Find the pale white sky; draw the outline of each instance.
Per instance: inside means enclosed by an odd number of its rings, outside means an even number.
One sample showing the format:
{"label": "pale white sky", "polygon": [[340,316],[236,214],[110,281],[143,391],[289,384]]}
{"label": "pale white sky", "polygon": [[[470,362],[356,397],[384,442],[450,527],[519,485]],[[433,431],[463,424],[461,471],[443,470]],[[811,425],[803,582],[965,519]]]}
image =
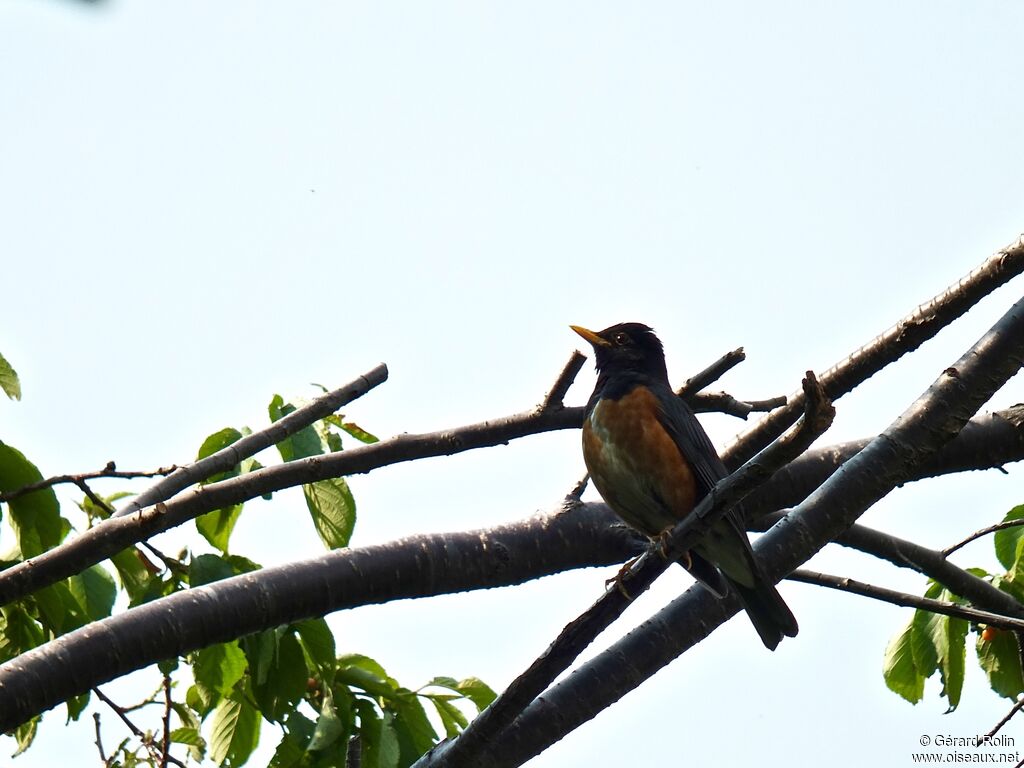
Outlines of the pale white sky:
{"label": "pale white sky", "polygon": [[[90,9],[57,0],[13,0],[0,7],[0,269],[4,313],[0,349],[23,376],[24,401],[0,404],[1,436],[51,473],[99,468],[108,460],[139,469],[188,460],[208,433],[227,425],[261,425],[271,394],[310,395],[309,381],[337,385],[386,360],[392,379],[346,412],[378,435],[437,429],[521,410],[537,403],[579,340],[566,327],[641,319],[660,331],[677,381],[741,344],[750,358],[722,383],[736,396],[759,398],[792,392],[806,368],[825,369],[1024,231],[1023,174],[1024,6],[1010,2],[429,3],[107,2]],[[960,711],[946,716],[934,682],[916,708],[886,690],[880,673],[885,645],[909,612],[801,585],[782,585],[802,632],[770,655],[740,618],[530,766],[647,764],[677,753],[679,765],[909,765],[921,734],[987,732],[1007,708],[976,674],[969,677]],[[599,594],[609,573],[588,570],[513,589],[365,609],[333,616],[341,650],[369,653],[410,688],[437,674],[480,676],[499,689]],[[583,471],[577,434],[566,432],[448,459],[391,468],[352,481],[359,505],[357,545],[419,532],[493,525],[554,507]],[[899,490],[864,521],[935,546],[950,544],[1024,500],[1018,467]],[[831,441],[880,431],[1020,295],[1018,280],[907,361],[842,401]],[[234,548],[266,564],[316,554],[319,546],[298,497],[282,496],[243,515]],[[57,711],[44,722],[40,743],[15,765],[51,765],[92,751],[91,720],[64,727]],[[816,560],[820,568],[919,592],[924,581],[844,552]],[[665,603],[687,580],[675,573],[608,632],[613,638]],[[743,428],[733,418],[704,418],[719,445]],[[964,552],[962,565],[993,565],[987,542]],[[594,379],[588,365],[568,399],[583,403]],[[1016,379],[995,404],[1024,401]],[[266,726],[262,748],[271,750],[278,737]]]}

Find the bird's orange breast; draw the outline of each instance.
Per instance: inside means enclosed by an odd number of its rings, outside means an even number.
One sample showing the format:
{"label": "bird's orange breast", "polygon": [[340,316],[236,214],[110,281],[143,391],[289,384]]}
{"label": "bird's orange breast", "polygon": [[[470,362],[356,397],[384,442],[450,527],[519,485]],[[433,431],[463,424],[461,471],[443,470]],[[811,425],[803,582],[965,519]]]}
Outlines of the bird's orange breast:
{"label": "bird's orange breast", "polygon": [[695,504],[697,491],[695,476],[688,462],[660,420],[661,407],[656,397],[646,387],[639,386],[617,399],[600,399],[583,426],[583,450],[585,462],[595,485],[607,503],[626,523],[650,536],[655,536],[687,515]]}

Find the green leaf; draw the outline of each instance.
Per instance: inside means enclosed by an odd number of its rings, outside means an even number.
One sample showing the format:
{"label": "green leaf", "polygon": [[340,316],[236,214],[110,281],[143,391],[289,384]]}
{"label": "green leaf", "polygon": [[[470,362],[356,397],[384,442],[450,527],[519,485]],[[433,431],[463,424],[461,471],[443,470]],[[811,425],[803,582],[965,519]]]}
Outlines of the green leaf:
{"label": "green leaf", "polygon": [[137,547],[131,547],[123,550],[110,557],[122,586],[128,594],[131,607],[141,603],[149,590],[151,583],[156,577],[143,562],[144,556]]}
{"label": "green leaf", "polygon": [[66,702],[67,710],[67,718],[66,723],[73,721],[77,721],[90,702],[91,693],[87,692],[73,697]]}
{"label": "green leaf", "polygon": [[[964,618],[944,616],[935,617],[939,620],[932,625],[935,631],[934,642],[938,654],[939,670],[943,686],[942,695],[946,696],[949,703],[948,713],[954,711],[960,702],[965,673],[966,637],[968,630],[968,623]],[[955,596],[947,590],[943,590],[942,599],[956,602]]]}
{"label": "green leaf", "polygon": [[293,633],[289,631],[280,636],[270,662],[262,665],[258,685],[250,662],[250,671],[253,682],[254,699],[265,718],[272,722],[280,722],[294,710],[306,691],[309,675],[303,651]]}
{"label": "green leaf", "polygon": [[234,768],[244,764],[258,744],[261,720],[258,711],[241,696],[236,694],[222,700],[213,713],[211,732],[209,742],[211,759],[218,764]]}
{"label": "green leaf", "polygon": [[187,726],[174,729],[170,732],[170,742],[186,745],[189,747],[189,754],[194,761],[201,763],[205,755],[206,749],[206,741],[201,735],[198,726]]}
{"label": "green leaf", "polygon": [[299,641],[308,658],[310,665],[317,668],[322,678],[329,684],[333,683],[336,660],[335,639],[326,621],[322,618],[300,621],[293,625],[298,634]]}
{"label": "green leaf", "polygon": [[[299,459],[322,454],[324,450],[322,442],[314,427],[308,426],[276,444],[283,461],[288,462]],[[296,407],[290,403],[285,403],[280,395],[275,394],[268,407],[269,416],[272,422],[276,422],[285,416],[295,411]]]}
{"label": "green leaf", "polygon": [[41,720],[41,716],[37,716],[29,721],[17,727],[13,733],[17,746],[17,750],[11,756],[16,757],[26,751],[32,744],[37,734],[39,724]]}
{"label": "green leaf", "polygon": [[17,400],[21,400],[21,390],[19,378],[10,363],[0,354],[0,387],[10,399]]}
{"label": "green leaf", "polygon": [[95,621],[110,616],[118,592],[113,578],[102,566],[93,565],[81,573],[71,577],[67,580],[71,594],[82,607],[90,620]]}
{"label": "green leaf", "polygon": [[1001,696],[1015,700],[1019,694],[1024,693],[1024,679],[1022,675],[1019,651],[1016,639],[1012,632],[993,628],[992,639],[986,642],[980,635],[976,644],[976,650],[980,666],[986,672],[992,689]]}
{"label": "green leaf", "polygon": [[201,684],[194,684],[188,688],[186,693],[185,702],[188,708],[197,714],[200,719],[205,719],[220,700],[220,695],[213,689]]}
{"label": "green leaf", "polygon": [[188,580],[192,588],[215,582],[236,575],[235,571],[231,564],[219,556],[212,554],[204,554],[192,558],[188,567]]}
{"label": "green leaf", "polygon": [[883,673],[887,687],[911,703],[915,704],[923,698],[925,677],[920,674],[914,662],[912,647],[913,621],[912,619],[903,630],[890,641],[885,653]]}
{"label": "green leaf", "polygon": [[330,549],[342,548],[348,545],[355,523],[355,501],[346,481],[342,478],[334,478],[303,485],[303,492],[317,532],[324,544]]}
{"label": "green leaf", "polygon": [[392,712],[385,712],[380,716],[370,702],[361,699],[357,704],[360,723],[360,736],[362,744],[362,768],[397,768],[401,755],[400,747],[395,729]]}
{"label": "green leaf", "polygon": [[338,657],[337,662],[336,680],[366,692],[372,696],[391,697],[395,695],[398,688],[397,682],[390,678],[378,662],[361,654],[345,654]]}
{"label": "green leaf", "polygon": [[236,640],[215,645],[202,649],[196,653],[193,665],[193,673],[196,681],[222,696],[227,696],[232,690],[236,682],[240,680],[246,669],[246,657]]}
{"label": "green leaf", "polygon": [[242,503],[211,511],[195,518],[197,530],[211,545],[223,553],[227,554],[230,537],[244,506]]}
{"label": "green leaf", "polygon": [[45,639],[44,634],[38,623],[32,618],[20,604],[15,603],[3,607],[0,611],[0,654],[9,659],[19,655],[42,644]]}
{"label": "green leaf", "polygon": [[[241,431],[229,427],[220,430],[208,436],[201,446],[197,455],[197,461],[205,458],[225,448],[241,439],[244,435]],[[221,481],[228,478],[237,476],[240,472],[240,467],[236,464],[233,468],[213,475],[201,482],[203,485]]]}
{"label": "green leaf", "polygon": [[478,711],[481,711],[491,704],[497,697],[496,692],[484,682],[478,678],[474,677],[468,677],[458,682],[457,690],[474,703]]}
{"label": "green leaf", "polygon": [[395,723],[402,751],[403,762],[407,759],[413,760],[429,750],[437,740],[437,735],[427,716],[419,697],[406,689],[400,689],[397,696],[387,701],[384,707],[385,711],[393,711],[396,716]]}
{"label": "green leaf", "polygon": [[[23,557],[27,559],[36,556],[60,543],[67,531],[59,514],[59,504],[52,488],[45,488],[18,497],[8,502],[10,524],[14,530],[19,548]],[[44,478],[37,468],[18,450],[10,446],[0,443],[0,492],[9,492],[40,481]]]}
{"label": "green leaf", "polygon": [[330,689],[327,689],[320,710],[318,718],[307,748],[310,751],[320,751],[329,747],[345,734],[344,724],[336,710]]}
{"label": "green leaf", "polygon": [[[1015,571],[1020,557],[1021,543],[1024,538],[1024,524],[996,531],[993,538],[994,549],[998,560],[1009,572]],[[1024,518],[1024,505],[1020,505],[1011,509],[1003,518],[1003,523]]]}
{"label": "green leaf", "polygon": [[458,735],[460,731],[467,726],[468,721],[464,714],[447,698],[443,696],[429,696],[428,698],[432,701],[444,727],[446,732],[446,736],[450,738]]}
{"label": "green leaf", "polygon": [[339,425],[342,430],[361,442],[368,444],[379,442],[379,438],[358,426],[357,424],[350,422],[344,422]]}

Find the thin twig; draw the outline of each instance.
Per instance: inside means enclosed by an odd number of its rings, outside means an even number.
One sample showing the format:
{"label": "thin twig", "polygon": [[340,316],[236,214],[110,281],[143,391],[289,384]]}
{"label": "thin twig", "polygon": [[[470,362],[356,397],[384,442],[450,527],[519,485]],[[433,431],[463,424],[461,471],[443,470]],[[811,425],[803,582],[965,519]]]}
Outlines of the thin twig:
{"label": "thin twig", "polygon": [[1003,521],[979,530],[973,533],[963,540],[941,551],[944,556],[948,556],[970,543],[989,534],[1003,530],[1024,525],[1024,518],[1015,520]]}
{"label": "thin twig", "polygon": [[724,392],[715,393],[698,393],[690,396],[689,401],[695,412],[719,412],[745,420],[752,412],[767,412],[786,405],[789,400],[784,396],[755,401],[742,401]]}
{"label": "thin twig", "polygon": [[1007,630],[1024,630],[1024,619],[1017,618],[970,607],[951,602],[933,599],[902,592],[844,577],[800,569],[791,573],[786,579],[793,581],[821,586],[862,596],[903,607],[909,607],[933,613],[964,619],[971,622],[981,623]]}
{"label": "thin twig", "polygon": [[719,379],[726,373],[746,359],[744,348],[740,347],[725,354],[716,361],[685,381],[683,385],[676,390],[676,394],[683,399],[688,399]]}
{"label": "thin twig", "polygon": [[0,503],[4,503],[29,493],[62,484],[75,484],[94,479],[128,479],[153,478],[167,476],[179,468],[175,465],[165,467],[152,471],[118,471],[114,462],[110,461],[102,470],[83,473],[58,475],[0,494]]}
{"label": "thin twig", "polygon": [[99,752],[100,757],[105,766],[109,764],[102,742],[101,731],[101,718],[99,712],[94,712],[93,717],[95,729],[95,743]]}
{"label": "thin twig", "polygon": [[187,768],[184,764],[165,751],[163,752],[154,744],[152,738],[135,725],[127,715],[128,712],[152,702],[148,701],[131,708],[124,708],[119,706],[103,693],[97,686],[92,689],[95,695],[108,706],[129,729],[134,736],[139,739],[149,752],[154,761],[161,761],[162,765],[172,764],[181,768]]}
{"label": "thin twig", "polygon": [[1013,706],[1005,716],[983,737],[986,741],[990,740],[1019,712],[1024,708],[1024,697],[1021,697]]}
{"label": "thin twig", "polygon": [[180,468],[139,495],[117,512],[115,516],[126,516],[168,499],[191,485],[201,482],[219,472],[227,470],[264,449],[275,445],[304,428],[329,415],[387,380],[388,373],[386,365],[380,364],[360,377],[345,385],[321,396],[263,429],[253,433],[210,455]]}
{"label": "thin twig", "polygon": [[586,356],[578,351],[574,351],[558,376],[551,389],[545,397],[540,406],[541,412],[563,407],[564,398],[586,360]]}
{"label": "thin twig", "polygon": [[165,674],[163,680],[163,686],[165,701],[163,717],[162,752],[161,768],[166,768],[171,756],[169,751],[170,747],[170,723],[172,707],[171,680],[169,675]]}

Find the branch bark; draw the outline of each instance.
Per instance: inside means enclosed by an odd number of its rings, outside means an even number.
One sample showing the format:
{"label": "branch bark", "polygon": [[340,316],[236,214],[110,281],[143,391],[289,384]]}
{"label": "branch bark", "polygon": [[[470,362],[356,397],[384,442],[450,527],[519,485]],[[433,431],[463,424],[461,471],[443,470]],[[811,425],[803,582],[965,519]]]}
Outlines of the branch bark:
{"label": "branch bark", "polygon": [[[779,580],[852,525],[865,510],[910,476],[923,460],[953,438],[978,408],[1020,368],[1024,358],[1024,298],[950,368],[905,413],[754,544],[767,576]],[[741,608],[734,596],[719,600],[701,586],[695,586],[639,627],[539,697],[479,755],[480,763],[499,768],[519,766],[606,708],[706,636]]]}

